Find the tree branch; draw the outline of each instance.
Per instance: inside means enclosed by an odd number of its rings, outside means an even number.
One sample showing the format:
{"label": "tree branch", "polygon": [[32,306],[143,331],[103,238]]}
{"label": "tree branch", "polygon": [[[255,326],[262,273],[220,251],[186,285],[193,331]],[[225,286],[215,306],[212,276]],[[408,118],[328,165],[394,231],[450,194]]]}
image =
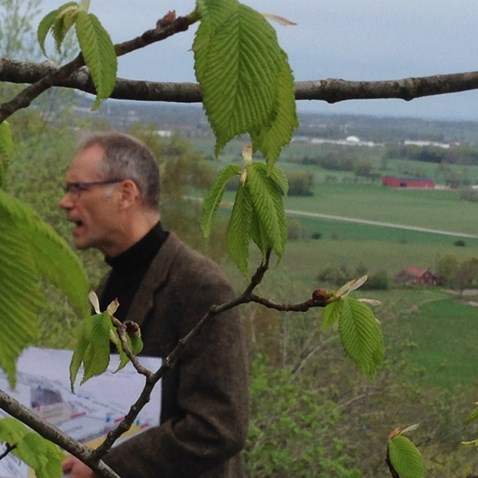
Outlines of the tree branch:
{"label": "tree branch", "polygon": [[[49,70],[44,70],[43,75],[32,77],[32,72],[35,68],[35,64],[30,68],[27,63],[22,65],[29,71],[28,77],[33,81],[24,81],[20,79],[14,83],[32,83],[11,100],[0,105],[0,124],[12,114],[20,109],[28,107],[35,98],[48,89],[64,81],[67,81],[72,74],[83,76],[89,90],[95,91],[89,73],[77,71],[85,65],[81,52],[75,59],[60,67],[54,67],[50,65]],[[194,12],[190,15],[177,18],[170,12],[157,22],[156,28],[147,31],[135,39],[115,45],[116,55],[120,56],[162,40],[179,32],[187,30],[190,24],[196,21],[197,17]],[[2,58],[0,62],[0,72],[8,71],[8,65],[15,65],[21,68],[17,71],[21,77],[22,63]],[[80,89],[73,85],[71,88]],[[0,76],[0,81],[10,81],[2,80]]]}
{"label": "tree branch", "polygon": [[[342,79],[330,79],[295,82],[295,95],[297,100],[313,100],[334,103],[350,100],[385,99],[402,99],[406,101],[422,97],[454,93],[478,89],[478,71],[379,81],[349,81]],[[35,83],[46,77],[50,77],[52,86],[69,88],[94,94],[95,90],[87,70],[83,69],[70,73],[68,77],[63,77],[57,73],[62,68],[48,62],[39,64],[22,62],[6,58],[0,58],[0,81],[25,84]],[[127,100],[165,102],[192,103],[200,103],[202,99],[199,85],[191,82],[180,83],[131,80],[119,78],[111,98]],[[134,46],[140,47],[143,36],[117,46],[122,55]],[[159,42],[159,33],[154,38]]]}
{"label": "tree branch", "polygon": [[51,441],[78,458],[90,467],[102,477],[107,478],[120,478],[109,466],[95,458],[94,451],[73,439],[57,428],[44,421],[29,409],[21,404],[2,390],[0,390],[0,408],[12,416],[27,425],[45,438]]}

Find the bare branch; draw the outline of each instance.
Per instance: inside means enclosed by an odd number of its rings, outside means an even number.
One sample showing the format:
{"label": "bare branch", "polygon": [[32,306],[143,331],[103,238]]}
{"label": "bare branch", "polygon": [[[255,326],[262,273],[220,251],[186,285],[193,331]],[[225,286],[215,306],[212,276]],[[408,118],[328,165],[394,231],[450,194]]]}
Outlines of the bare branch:
{"label": "bare branch", "polygon": [[[478,71],[470,72],[380,81],[349,81],[341,79],[330,79],[295,82],[296,100],[313,100],[334,103],[350,100],[385,99],[402,99],[406,101],[422,97],[454,93],[478,89]],[[61,68],[47,62],[39,64],[22,62],[6,58],[0,58],[0,81],[27,84],[37,82],[48,75],[51,79],[52,86],[74,89],[94,94],[94,87],[86,68],[71,73],[66,77],[56,74]],[[202,99],[199,85],[190,82],[182,83],[129,80],[119,78],[111,97],[117,99],[144,101],[190,103],[200,103]],[[127,53],[126,49],[135,45],[139,47],[141,41],[136,39],[120,45],[126,45],[122,54]]]}
{"label": "bare branch", "polygon": [[[83,57],[80,53],[75,59],[61,67],[55,68],[51,68],[38,78],[11,100],[0,105],[0,123],[16,111],[29,106],[33,100],[46,90],[67,79],[76,71],[85,65]],[[168,13],[163,19],[158,21],[155,29],[146,31],[143,35],[132,40],[115,45],[117,57],[123,55],[144,47],[155,42],[160,41],[181,31],[185,31],[197,18],[194,13],[188,16],[175,18]],[[94,92],[94,88],[88,74],[89,88]],[[2,59],[1,70],[3,72],[5,66]],[[28,81],[14,81],[17,83],[31,83]],[[17,66],[22,63],[14,62]]]}

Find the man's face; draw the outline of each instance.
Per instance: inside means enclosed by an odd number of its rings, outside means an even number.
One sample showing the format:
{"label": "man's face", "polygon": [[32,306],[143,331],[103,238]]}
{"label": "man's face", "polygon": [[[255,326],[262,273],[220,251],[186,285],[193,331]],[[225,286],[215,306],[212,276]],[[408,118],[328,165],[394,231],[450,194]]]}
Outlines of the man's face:
{"label": "man's face", "polygon": [[106,254],[110,252],[116,236],[116,223],[115,219],[117,195],[115,193],[116,184],[102,182],[113,178],[104,178],[100,170],[104,150],[96,144],[79,152],[74,158],[66,174],[66,184],[70,186],[70,190],[65,193],[59,204],[61,208],[66,211],[68,220],[74,223],[73,233],[75,246],[79,249],[94,247]]}

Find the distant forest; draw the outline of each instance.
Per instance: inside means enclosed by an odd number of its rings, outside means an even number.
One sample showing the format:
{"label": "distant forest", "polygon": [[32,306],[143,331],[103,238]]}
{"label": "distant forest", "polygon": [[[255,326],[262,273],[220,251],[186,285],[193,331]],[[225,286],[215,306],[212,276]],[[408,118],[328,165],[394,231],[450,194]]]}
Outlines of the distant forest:
{"label": "distant forest", "polygon": [[[466,121],[450,121],[409,118],[401,118],[353,115],[328,115],[307,113],[299,115],[300,125],[296,133],[298,135],[331,139],[340,139],[350,136],[358,136],[361,140],[379,143],[400,143],[406,140],[418,140],[469,145],[478,144],[478,122]],[[113,127],[124,130],[136,123],[157,125],[159,129],[176,131],[187,136],[208,137],[213,135],[200,105],[152,103],[112,100],[105,102],[97,112],[91,112],[92,101],[89,97],[77,96],[78,112],[87,115],[97,115],[108,121]]]}

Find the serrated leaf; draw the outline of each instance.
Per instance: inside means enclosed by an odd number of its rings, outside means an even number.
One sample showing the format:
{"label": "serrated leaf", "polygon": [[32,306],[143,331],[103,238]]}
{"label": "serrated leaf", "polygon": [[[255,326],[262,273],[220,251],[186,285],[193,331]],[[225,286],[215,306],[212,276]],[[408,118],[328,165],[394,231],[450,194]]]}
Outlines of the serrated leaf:
{"label": "serrated leaf", "polygon": [[273,165],[272,166],[268,166],[267,171],[268,174],[275,183],[280,189],[284,195],[287,195],[289,187],[287,176],[284,170]]}
{"label": "serrated leaf", "polygon": [[67,8],[62,10],[59,15],[59,19],[61,18],[62,24],[63,22],[63,27],[65,34],[68,32],[75,23],[78,14],[80,10],[77,6],[71,6]]}
{"label": "serrated leaf", "polygon": [[29,250],[36,268],[43,277],[60,290],[65,293],[79,315],[84,316],[89,315],[89,307],[87,299],[89,287],[86,273],[80,260],[65,240],[61,238],[51,226],[45,222],[30,208],[17,199],[0,190],[0,224],[3,217],[8,217],[22,237],[22,241]]}
{"label": "serrated leaf", "polygon": [[78,4],[74,2],[69,2],[50,12],[46,15],[43,18],[40,22],[37,31],[37,35],[38,41],[43,53],[47,56],[45,46],[45,41],[48,34],[51,31],[55,40],[56,47],[59,52],[62,42],[66,33],[63,19],[61,15],[64,10],[68,11],[74,8],[78,8]]}
{"label": "serrated leaf", "polygon": [[425,469],[424,462],[421,454],[411,440],[403,436],[398,436],[389,441],[388,448],[390,460],[392,465],[401,478],[424,478]]}
{"label": "serrated leaf", "polygon": [[115,49],[108,32],[105,30],[96,16],[90,13],[83,11],[79,11],[76,21],[76,30],[78,39],[84,60],[89,69],[96,91],[97,97],[93,107],[95,109],[107,98],[111,95],[116,83],[117,67],[117,59]]}
{"label": "serrated leaf", "polygon": [[277,113],[277,79],[281,72],[285,58],[277,42],[275,31],[258,12],[238,2],[217,0],[204,0],[200,2],[201,22],[196,34],[194,45],[196,77],[201,86],[205,110],[216,137],[216,155],[220,152],[226,143],[236,135],[254,132],[258,135],[263,127],[269,127]]}
{"label": "serrated leaf", "polygon": [[52,28],[55,22],[58,12],[58,8],[46,14],[40,22],[37,31],[37,36],[40,47],[45,56],[47,56],[45,45],[45,41],[48,34]]}
{"label": "serrated leaf", "polygon": [[112,342],[116,349],[119,355],[119,364],[117,370],[121,369],[127,364],[129,360],[126,354],[123,349],[121,342],[121,340],[117,331],[116,328],[114,328],[110,330],[110,341]]}
{"label": "serrated leaf", "polygon": [[54,38],[57,51],[60,52],[61,50],[61,46],[66,35],[70,29],[73,24],[72,22],[66,21],[66,17],[71,17],[72,13],[75,19],[77,14],[80,10],[78,4],[74,2],[68,2],[60,7],[56,10],[56,14],[54,22],[51,28],[52,34]]}
{"label": "serrated leaf", "polygon": [[5,121],[0,124],[0,187],[2,186],[3,182],[8,166],[9,161],[13,153],[13,140],[9,123]]}
{"label": "serrated leaf", "polygon": [[252,208],[246,188],[241,183],[236,193],[235,199],[229,223],[227,228],[226,239],[227,250],[232,260],[246,278],[248,275],[248,262],[249,246],[251,238],[251,224],[253,216]]}
{"label": "serrated leaf", "polygon": [[260,239],[264,240],[262,245],[264,249],[271,249],[278,257],[282,256],[287,238],[287,227],[285,215],[285,211],[282,199],[282,193],[270,176],[268,176],[266,166],[261,163],[253,163],[249,170],[246,185],[247,193],[254,210],[255,217],[260,224],[260,231],[266,236]]}
{"label": "serrated leaf", "polygon": [[27,427],[17,419],[11,418],[0,419],[0,442],[4,442],[16,447],[10,452],[22,461],[34,469],[38,478],[59,478],[63,475],[61,464],[64,458],[58,447]]}
{"label": "serrated leaf", "polygon": [[63,476],[62,463],[64,456],[57,446],[42,437],[38,433],[30,432],[25,435],[23,440],[19,443],[13,452],[14,454],[33,469],[37,478],[60,478]]}
{"label": "serrated leaf", "polygon": [[373,377],[383,361],[384,355],[384,346],[383,339],[380,328],[372,312],[369,307],[358,300],[347,297],[343,299],[342,313],[339,319],[339,333],[344,350],[354,362],[362,373],[369,377]]}
{"label": "serrated leaf", "polygon": [[272,167],[278,158],[283,147],[289,144],[292,139],[293,134],[299,125],[296,109],[294,78],[290,67],[287,61],[287,57],[283,51],[284,59],[281,70],[277,78],[277,93],[273,116],[270,124],[263,126],[260,130],[251,132],[251,136],[254,150],[260,150],[267,160],[268,165]]}
{"label": "serrated leaf", "polygon": [[15,368],[16,361],[23,349],[34,342],[38,335],[37,312],[44,302],[39,288],[41,276],[36,267],[28,241],[16,226],[16,222],[6,207],[6,193],[0,190],[0,228],[1,232],[0,249],[0,319],[0,366],[6,373],[11,387],[15,386]]}
{"label": "serrated leaf", "polygon": [[201,228],[205,237],[208,237],[211,231],[213,225],[217,210],[222,200],[224,192],[228,182],[235,176],[240,175],[241,171],[239,167],[234,165],[229,165],[218,174],[205,199],[203,205],[203,213],[201,221]]}
{"label": "serrated leaf", "polygon": [[106,311],[89,317],[83,321],[79,326],[77,336],[77,344],[74,350],[70,366],[70,382],[72,391],[74,391],[74,386],[80,367],[83,366],[83,377],[80,383],[82,384],[92,377],[105,372],[109,364],[110,358],[110,351],[109,347],[111,336],[111,331],[115,331],[109,315]]}
{"label": "serrated leaf", "polygon": [[342,313],[343,305],[343,301],[339,300],[331,303],[326,306],[323,310],[322,316],[323,326],[324,330],[328,330],[332,325],[338,321]]}

